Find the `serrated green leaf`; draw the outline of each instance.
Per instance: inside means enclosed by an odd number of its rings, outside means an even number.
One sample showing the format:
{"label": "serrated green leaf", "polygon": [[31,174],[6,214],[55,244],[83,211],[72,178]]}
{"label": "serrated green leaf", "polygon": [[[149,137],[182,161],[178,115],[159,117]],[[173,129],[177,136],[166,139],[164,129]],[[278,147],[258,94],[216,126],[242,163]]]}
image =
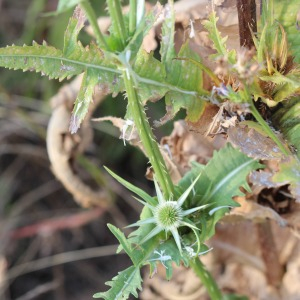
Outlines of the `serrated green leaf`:
{"label": "serrated green leaf", "polygon": [[228,144],[219,151],[214,153],[213,157],[205,167],[204,172],[210,180],[211,189],[204,201],[207,203],[212,203],[214,207],[216,205],[220,206],[227,205],[238,206],[235,202],[230,199],[235,196],[243,196],[243,194],[240,190],[240,187],[244,187],[247,190],[249,190],[246,178],[251,171],[264,167],[259,162],[247,156],[238,150],[234,148],[229,144]]}
{"label": "serrated green leaf", "polygon": [[84,67],[74,61],[66,60],[68,59],[63,58],[62,51],[49,46],[45,43],[43,45],[39,45],[34,42],[32,46],[9,46],[5,48],[0,48],[0,66],[7,68],[16,70],[21,69],[24,71],[34,71],[39,72],[43,75],[47,75],[50,79],[55,78],[60,80],[79,74],[83,72]]}
{"label": "serrated green leaf", "polygon": [[111,287],[107,292],[103,292],[97,293],[92,298],[99,298],[107,300],[123,300],[127,299],[131,294],[137,298],[138,296],[137,290],[141,290],[142,288],[141,284],[142,280],[139,267],[132,266],[121,272],[119,272],[117,276],[112,279],[112,281],[106,282],[106,286],[107,285]]}
{"label": "serrated green leaf", "polygon": [[227,57],[228,60],[230,64],[234,64],[236,59],[236,53],[234,50],[228,51],[226,47],[226,43],[227,37],[221,37],[220,33],[217,28],[217,24],[218,18],[214,10],[210,15],[208,20],[203,21],[203,23],[202,23],[209,33],[209,37],[213,44],[214,49],[217,51],[217,54],[212,55],[212,59],[213,58],[220,56]]}
{"label": "serrated green leaf", "polygon": [[77,46],[77,41],[78,35],[82,28],[83,28],[85,19],[83,11],[78,7],[77,7],[74,12],[73,16],[70,19],[66,30],[64,36],[64,47],[63,52],[64,56],[70,56]]}
{"label": "serrated green leaf", "polygon": [[127,254],[130,258],[134,265],[137,266],[140,261],[141,258],[139,254],[138,256],[137,250],[132,248],[130,243],[129,242],[126,238],[124,234],[116,227],[110,224],[107,225],[110,230],[118,240],[123,249]]}
{"label": "serrated green leaf", "polygon": [[187,120],[194,122],[199,119],[204,110],[205,101],[200,97],[207,94],[202,88],[203,79],[202,76],[202,70],[192,62],[189,62],[188,59],[199,60],[199,56],[190,49],[188,42],[182,46],[182,47],[178,55],[179,58],[186,58],[186,60],[173,60],[167,75],[167,82],[168,82],[180,89],[188,91],[193,91],[195,92],[185,93],[184,95],[173,90],[167,93],[165,97],[165,101],[168,108],[168,113],[170,119],[182,108],[185,108],[187,112]]}
{"label": "serrated green leaf", "polygon": [[106,167],[104,167],[111,176],[114,177],[114,178],[128,189],[140,197],[148,203],[154,206],[156,205],[156,204],[153,198],[141,189],[128,182],[122,178]]}
{"label": "serrated green leaf", "polygon": [[[244,187],[247,191],[249,189],[246,178],[250,171],[264,167],[256,161],[248,157],[238,150],[227,144],[226,146],[217,152],[215,150],[213,157],[204,168],[200,165],[194,164],[191,171],[187,173],[179,183],[179,185],[184,191],[199,174],[202,173],[194,188],[194,195],[189,203],[190,207],[194,207],[205,204],[210,204],[209,209],[220,207],[235,206],[239,206],[236,202],[232,200],[232,197],[244,194],[240,191],[240,187]],[[229,210],[226,208],[222,208],[214,213],[211,217],[205,218],[208,220],[205,225],[207,227],[201,238],[204,241],[213,235],[216,222]]]}
{"label": "serrated green leaf", "polygon": [[143,48],[141,48],[143,41],[144,37],[148,34],[151,28],[153,28],[155,23],[160,15],[162,11],[162,7],[160,3],[158,2],[152,10],[145,16],[141,19],[137,29],[136,29],[135,33],[131,39],[129,41],[124,51],[126,52],[126,51],[130,50],[131,56],[133,58],[135,58],[137,54]]}
{"label": "serrated green leaf", "polygon": [[[154,79],[160,82],[166,82],[166,72],[164,67],[162,63],[153,57],[153,53],[147,53],[145,50],[141,49],[138,54],[134,63],[133,67],[136,73],[141,77],[145,78]],[[152,101],[161,99],[165,94],[168,90],[167,86],[156,86],[150,83],[140,83],[138,87],[138,93],[141,100],[145,104],[146,101]]]}
{"label": "serrated green leaf", "polygon": [[0,48],[0,66],[11,69],[21,69],[25,71],[33,71],[40,72],[44,75],[61,80],[80,74],[86,69],[90,69],[98,73],[99,82],[104,83],[108,83],[112,91],[120,91],[122,82],[117,78],[121,73],[112,62],[108,61],[106,54],[99,49],[95,44],[91,44],[91,47],[84,48],[80,43],[74,52],[68,57],[63,56],[62,51],[49,46],[45,43],[43,45],[39,45],[33,42],[33,46],[9,46],[4,48]]}
{"label": "serrated green leaf", "polygon": [[182,260],[187,267],[188,263],[188,259],[182,256],[174,240],[172,239],[171,239],[159,245],[149,258],[150,259],[146,262],[150,264],[150,276],[155,274],[156,266],[157,263],[162,263],[164,266],[166,270],[166,279],[169,280],[172,278],[173,270],[173,263],[174,263],[178,266],[179,266]]}

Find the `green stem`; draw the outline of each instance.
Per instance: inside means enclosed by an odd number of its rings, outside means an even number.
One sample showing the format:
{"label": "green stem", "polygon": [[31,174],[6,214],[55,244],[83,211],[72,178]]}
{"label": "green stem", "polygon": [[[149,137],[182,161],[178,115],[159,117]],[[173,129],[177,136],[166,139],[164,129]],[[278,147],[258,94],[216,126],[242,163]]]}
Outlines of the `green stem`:
{"label": "green stem", "polygon": [[129,32],[130,36],[133,36],[136,30],[136,26],[137,8],[137,0],[130,0],[130,4],[129,21]]}
{"label": "green stem", "polygon": [[174,187],[171,179],[166,167],[165,163],[154,136],[149,123],[143,107],[139,99],[135,88],[134,87],[134,81],[132,77],[125,69],[123,72],[123,77],[127,94],[128,100],[128,108],[132,114],[134,123],[137,129],[143,146],[151,164],[153,168],[156,178],[160,184],[165,197],[169,200],[174,194]]}
{"label": "green stem", "polygon": [[125,48],[128,35],[126,29],[121,7],[120,0],[107,0],[107,4],[108,6],[109,12],[112,22],[112,23],[115,28],[117,35],[120,40],[123,49]]}
{"label": "green stem", "polygon": [[262,21],[263,28],[266,24],[271,25],[274,23],[274,1],[272,0],[262,0],[261,3]]}
{"label": "green stem", "polygon": [[84,11],[88,20],[89,20],[91,26],[92,26],[94,34],[95,34],[97,42],[100,48],[101,48],[104,50],[109,50],[109,48],[103,35],[98,25],[96,16],[94,11],[89,1],[82,1],[80,4],[80,5]]}
{"label": "green stem", "polygon": [[193,259],[195,260],[190,260],[190,265],[193,269],[195,273],[200,279],[202,283],[206,288],[211,300],[221,300],[222,298],[222,294],[217,284],[211,275],[207,270],[200,260],[201,259]]}
{"label": "green stem", "polygon": [[257,121],[268,135],[277,145],[282,152],[284,154],[288,156],[290,154],[289,152],[279,139],[274,133],[263,118],[257,110],[252,100],[250,102],[250,106],[251,112]]}

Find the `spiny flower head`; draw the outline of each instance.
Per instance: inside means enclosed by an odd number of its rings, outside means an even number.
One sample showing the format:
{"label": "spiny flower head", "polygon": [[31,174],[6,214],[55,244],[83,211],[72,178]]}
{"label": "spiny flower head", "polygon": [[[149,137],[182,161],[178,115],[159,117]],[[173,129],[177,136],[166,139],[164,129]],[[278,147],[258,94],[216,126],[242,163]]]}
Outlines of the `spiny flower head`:
{"label": "spiny flower head", "polygon": [[204,205],[192,208],[185,210],[184,211],[182,207],[199,178],[199,175],[192,183],[186,191],[179,197],[177,201],[170,199],[165,199],[162,193],[156,180],[154,179],[155,188],[157,196],[158,203],[156,205],[148,203],[142,200],[136,199],[150,209],[152,213],[152,217],[139,221],[127,227],[140,226],[147,224],[154,224],[155,226],[140,242],[141,244],[151,239],[151,238],[164,231],[166,234],[171,233],[181,254],[182,252],[182,247],[179,234],[178,229],[183,226],[189,227],[194,233],[196,237],[198,246],[198,253],[200,250],[200,241],[198,232],[199,228],[187,217],[195,212],[204,209],[209,205]]}

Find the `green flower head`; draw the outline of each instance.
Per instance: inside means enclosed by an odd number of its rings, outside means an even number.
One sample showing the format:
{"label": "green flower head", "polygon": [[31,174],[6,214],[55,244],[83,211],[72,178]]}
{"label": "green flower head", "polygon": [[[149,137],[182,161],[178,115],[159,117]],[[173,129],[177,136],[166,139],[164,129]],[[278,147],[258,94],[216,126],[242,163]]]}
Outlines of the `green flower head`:
{"label": "green flower head", "polygon": [[142,200],[138,199],[137,200],[150,209],[152,213],[152,217],[139,221],[127,227],[142,226],[146,224],[154,224],[155,226],[140,242],[141,244],[147,241],[158,234],[164,231],[166,234],[171,233],[175,241],[180,253],[182,253],[182,247],[178,230],[180,226],[181,227],[185,226],[190,228],[194,233],[196,237],[198,246],[198,253],[200,250],[200,243],[198,231],[200,229],[187,217],[195,212],[206,208],[208,204],[192,208],[185,210],[184,211],[182,207],[192,190],[199,178],[199,175],[192,183],[186,191],[179,197],[177,201],[170,199],[165,199],[162,193],[156,180],[154,179],[155,188],[157,196],[157,202],[151,201],[151,204]]}

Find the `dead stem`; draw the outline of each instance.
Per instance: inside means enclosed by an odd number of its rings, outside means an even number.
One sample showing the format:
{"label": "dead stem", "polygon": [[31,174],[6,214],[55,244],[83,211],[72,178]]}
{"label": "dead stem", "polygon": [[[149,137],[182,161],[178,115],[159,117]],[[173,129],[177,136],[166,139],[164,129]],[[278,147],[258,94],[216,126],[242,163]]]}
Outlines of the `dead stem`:
{"label": "dead stem", "polygon": [[241,47],[245,47],[249,49],[250,49],[255,46],[254,45],[251,32],[256,33],[257,31],[256,10],[256,5],[255,0],[237,0],[237,5],[238,15],[239,25],[240,45]]}

